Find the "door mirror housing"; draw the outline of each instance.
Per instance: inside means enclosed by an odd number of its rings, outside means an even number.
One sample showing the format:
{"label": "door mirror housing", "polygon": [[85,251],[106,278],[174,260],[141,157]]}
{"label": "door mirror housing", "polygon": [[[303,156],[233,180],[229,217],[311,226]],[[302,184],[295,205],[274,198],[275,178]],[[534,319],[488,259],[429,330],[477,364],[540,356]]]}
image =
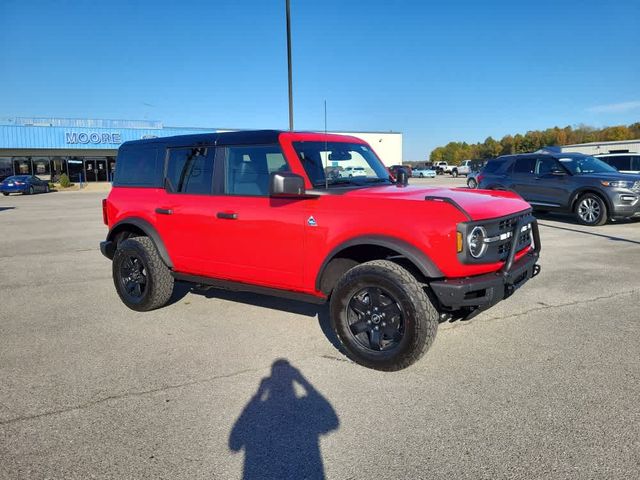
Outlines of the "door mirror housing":
{"label": "door mirror housing", "polygon": [[272,173],[270,177],[270,187],[269,192],[271,197],[305,197],[305,190],[304,181],[303,177],[297,174],[289,172],[278,172],[276,173]]}
{"label": "door mirror housing", "polygon": [[406,169],[402,168],[398,168],[396,172],[396,185],[399,187],[404,187],[408,185],[408,173]]}

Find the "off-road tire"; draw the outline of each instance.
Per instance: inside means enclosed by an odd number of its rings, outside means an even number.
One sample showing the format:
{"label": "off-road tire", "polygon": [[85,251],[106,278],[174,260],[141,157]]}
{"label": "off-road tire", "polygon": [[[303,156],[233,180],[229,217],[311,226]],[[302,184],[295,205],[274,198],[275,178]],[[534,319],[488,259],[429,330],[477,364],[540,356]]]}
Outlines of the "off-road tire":
{"label": "off-road tire", "polygon": [[[588,226],[601,226],[607,223],[608,217],[608,212],[607,205],[601,197],[593,193],[585,193],[575,202],[574,212],[577,220],[580,224]],[[581,207],[587,202],[594,203],[599,207],[599,216],[593,221],[589,221],[582,216],[580,212]]]}
{"label": "off-road tire", "polygon": [[[112,263],[112,273],[115,287],[118,294],[125,305],[135,311],[149,311],[165,306],[170,299],[173,291],[174,279],[169,270],[160,257],[152,240],[147,237],[135,237],[124,240],[118,244]],[[142,296],[138,301],[134,301],[128,296],[120,279],[120,269],[123,262],[130,257],[140,258],[146,274],[147,283]]]}
{"label": "off-road tire", "polygon": [[[339,280],[331,295],[330,306],[330,322],[348,357],[357,363],[369,368],[385,371],[394,371],[406,368],[422,357],[433,343],[437,331],[439,315],[421,285],[411,273],[399,265],[387,260],[374,260],[356,266],[345,273]],[[358,291],[369,286],[382,288],[392,295],[403,311],[404,333],[398,344],[391,350],[374,351],[363,347],[355,338],[350,329],[348,318],[348,306],[351,299]]]}

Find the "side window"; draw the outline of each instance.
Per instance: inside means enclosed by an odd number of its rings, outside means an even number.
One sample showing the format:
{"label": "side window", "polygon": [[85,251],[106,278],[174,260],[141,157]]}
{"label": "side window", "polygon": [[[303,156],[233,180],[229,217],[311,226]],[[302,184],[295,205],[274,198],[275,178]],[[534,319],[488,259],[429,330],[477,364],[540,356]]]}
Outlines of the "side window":
{"label": "side window", "polygon": [[606,157],[601,160],[605,160],[604,161],[618,170],[630,170],[630,157],[626,156],[613,156],[611,157]]}
{"label": "side window", "polygon": [[518,158],[515,163],[513,173],[518,174],[533,174],[536,164],[536,157],[525,157],[523,158]]}
{"label": "side window", "polygon": [[632,156],[631,159],[631,166],[630,170],[635,171],[640,171],[640,156]]}
{"label": "side window", "polygon": [[167,160],[165,178],[171,191],[175,193],[204,194],[211,194],[212,190],[214,157],[215,147],[188,147],[186,148],[170,148]]}
{"label": "side window", "polygon": [[155,146],[143,145],[125,145],[119,149],[117,159],[117,167],[114,180],[114,185],[149,187],[157,187],[161,186],[161,166],[158,165],[158,150]]}
{"label": "side window", "polygon": [[561,170],[561,169],[557,162],[554,158],[546,157],[539,157],[536,164],[536,169],[535,173],[539,176],[549,175],[554,171]]}
{"label": "side window", "polygon": [[231,146],[226,148],[225,163],[225,193],[233,195],[252,195],[265,196],[269,194],[269,187],[270,175],[275,172],[290,171],[279,145],[262,145],[260,146]]}

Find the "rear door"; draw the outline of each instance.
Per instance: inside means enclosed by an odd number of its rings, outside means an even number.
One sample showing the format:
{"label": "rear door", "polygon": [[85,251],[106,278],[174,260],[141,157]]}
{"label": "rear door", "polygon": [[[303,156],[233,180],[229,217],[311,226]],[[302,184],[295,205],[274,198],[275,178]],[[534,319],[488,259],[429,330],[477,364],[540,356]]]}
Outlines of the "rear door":
{"label": "rear door", "polygon": [[214,240],[217,234],[215,214],[219,197],[215,195],[213,183],[213,174],[216,150],[215,146],[187,146],[167,149],[164,162],[164,191],[160,193],[155,209],[155,224],[173,262],[176,271],[197,275],[214,276],[217,270],[214,248]]}
{"label": "rear door", "polygon": [[539,192],[536,183],[535,175],[536,161],[537,159],[535,155],[518,157],[515,160],[510,178],[511,178],[511,183],[510,187],[523,197],[526,201],[530,202],[539,200]]}

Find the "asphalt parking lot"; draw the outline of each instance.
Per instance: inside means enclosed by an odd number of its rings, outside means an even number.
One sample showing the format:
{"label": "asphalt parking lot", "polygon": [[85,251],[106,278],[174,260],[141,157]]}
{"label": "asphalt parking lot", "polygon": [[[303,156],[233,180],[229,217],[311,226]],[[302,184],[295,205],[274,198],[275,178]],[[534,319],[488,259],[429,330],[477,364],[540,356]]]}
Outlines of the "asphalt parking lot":
{"label": "asphalt parking lot", "polygon": [[[640,222],[611,224],[597,228],[581,227],[565,217],[548,215],[541,218],[543,272],[511,298],[470,321],[442,324],[433,347],[419,363],[399,373],[380,373],[350,363],[330,343],[325,308],[249,294],[179,288],[172,305],[150,313],[132,312],[119,301],[111,281],[110,263],[99,253],[98,243],[106,234],[100,207],[101,193],[76,192],[0,198],[0,479],[165,478],[312,478],[359,479],[640,478]],[[465,180],[445,178],[410,183],[464,185]]]}

